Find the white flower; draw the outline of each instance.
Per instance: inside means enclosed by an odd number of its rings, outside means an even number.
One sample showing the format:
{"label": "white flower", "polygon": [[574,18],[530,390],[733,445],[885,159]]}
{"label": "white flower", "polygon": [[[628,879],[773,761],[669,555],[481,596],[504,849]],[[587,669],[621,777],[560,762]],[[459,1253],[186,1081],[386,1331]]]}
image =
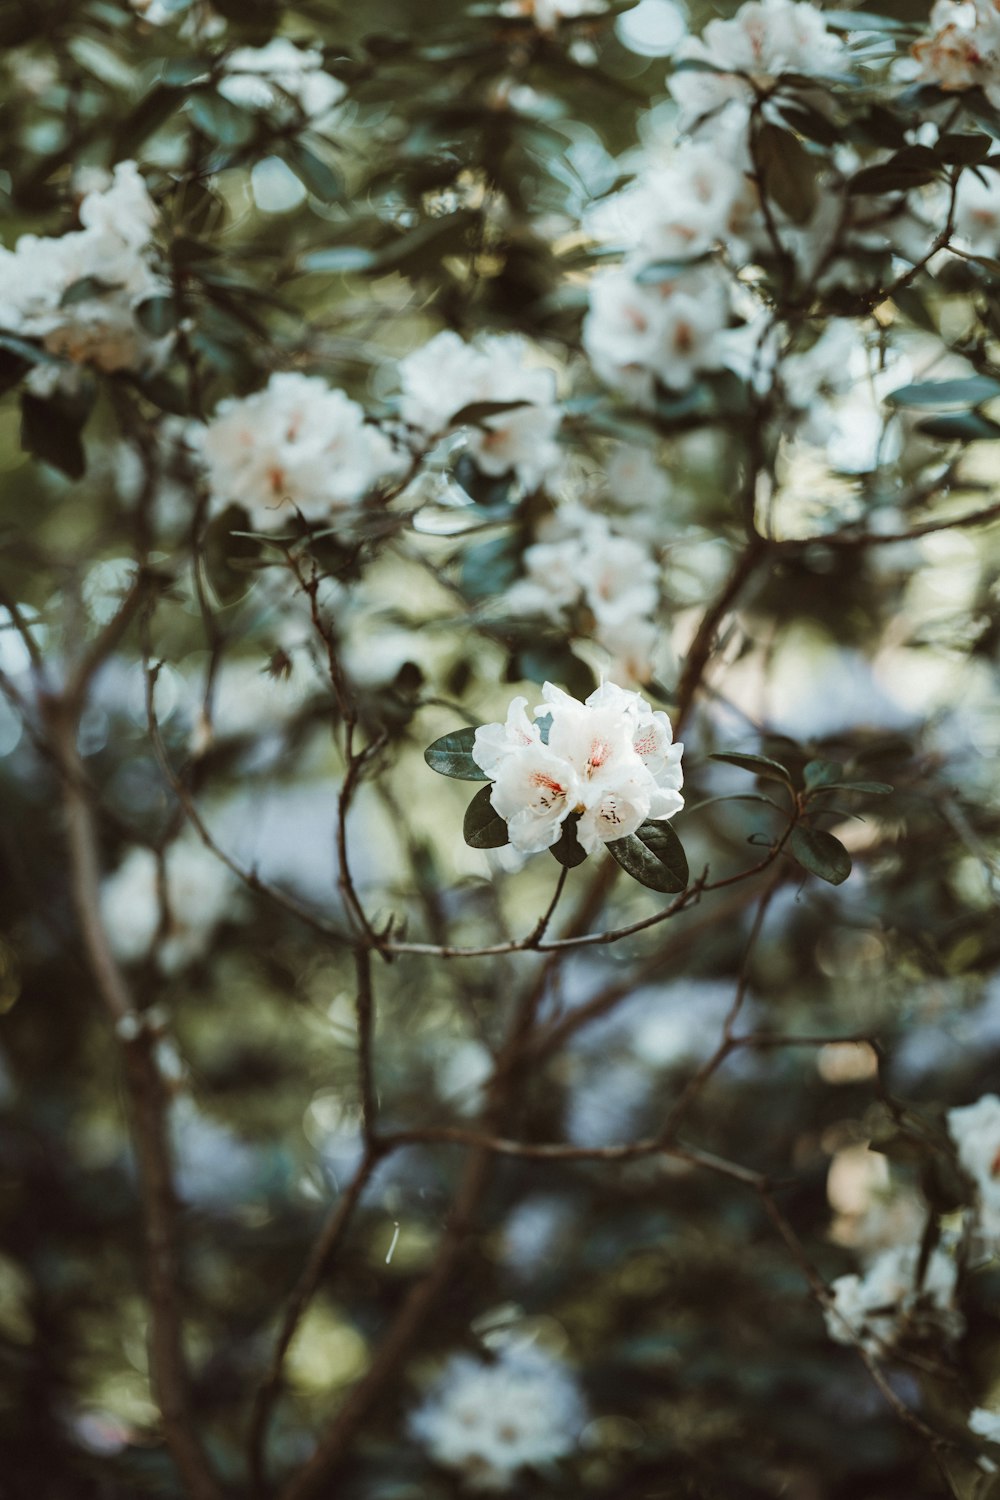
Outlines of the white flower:
{"label": "white flower", "polygon": [[590,305],[583,327],[583,346],[598,376],[611,386],[621,389],[640,405],[652,405],[657,381],[677,392],[690,386],[700,372],[721,368],[726,356],[721,336],[728,320],[728,295],[722,278],[710,271],[692,271],[671,280],[649,284],[638,283],[631,267],[626,265],[599,272],[590,283]]}
{"label": "white flower", "polygon": [[101,884],[101,909],[113,950],[122,963],[143,961],[155,946],[155,962],[164,973],[173,974],[206,955],[217,927],[236,912],[239,894],[233,875],[210,850],[193,837],[184,837],[169,845],[165,853],[165,895],[166,915],[163,929],[157,858],[151,850],[137,846],[128,853],[116,871]]}
{"label": "white flower", "polygon": [[444,331],[403,359],[398,367],[402,389],[400,409],[403,420],[429,437],[441,436],[461,409],[479,402],[508,402],[520,404],[485,418],[468,432],[467,451],[482,472],[498,476],[512,470],[527,488],[535,487],[560,458],[555,436],[561,421],[561,411],[556,402],[556,377],[553,370],[531,363],[531,347],[517,335],[490,335],[468,344],[452,331]]}
{"label": "white flower", "polygon": [[588,1415],[575,1379],[563,1364],[538,1349],[509,1342],[501,1346],[492,1364],[468,1355],[453,1355],[425,1401],[409,1418],[409,1432],[440,1465],[459,1471],[471,1487],[486,1490],[508,1489],[521,1469],[549,1464],[572,1453]]}
{"label": "white flower", "polygon": [[714,19],[706,25],[700,38],[688,38],[677,48],[676,60],[704,61],[720,69],[719,73],[680,70],[671,77],[670,89],[681,110],[681,129],[688,129],[705,115],[734,100],[749,102],[753,97],[752,78],[758,87],[765,88],[780,74],[792,72],[817,76],[843,67],[845,44],[828,30],[821,10],[803,0],[747,0],[730,20]]}
{"label": "white flower", "polygon": [[294,507],[310,520],[321,519],[332,511],[358,502],[383,479],[402,470],[402,459],[381,430],[365,422],[364,409],[339,390],[332,389],[320,378],[297,373],[274,374],[265,389],[247,397],[223,399],[200,438],[216,509],[234,502],[245,506],[255,528],[272,530],[286,524]]}
{"label": "white flower", "polygon": [[613,656],[615,673],[642,682],[650,676],[650,657],[658,632],[651,617],[659,601],[659,567],[644,544],[615,534],[601,515],[568,505],[541,529],[543,538],[529,546],[523,554],[524,576],[508,590],[506,604],[511,614],[540,615],[561,622],[566,614],[582,607],[593,616],[593,638]]}
{"label": "white flower", "polygon": [[950,1110],[947,1115],[949,1131],[956,1146],[960,1163],[975,1184],[978,1191],[981,1228],[987,1235],[1000,1237],[1000,1096],[990,1094],[982,1096],[975,1104]]}
{"label": "white flower", "polygon": [[930,34],[913,45],[912,52],[919,65],[919,79],[937,84],[944,91],[962,91],[979,85],[994,106],[1000,105],[1000,16],[989,0],[937,0],[930,13]]}
{"label": "white flower", "polygon": [[269,109],[286,102],[290,96],[309,117],[325,114],[345,96],[346,87],[323,70],[323,56],[318,50],[300,48],[286,38],[275,37],[265,47],[238,47],[225,59],[225,71],[217,90],[232,102],[248,108]]}
{"label": "white flower", "polygon": [[920,1257],[920,1245],[896,1246],[879,1254],[863,1276],[848,1275],[837,1278],[832,1284],[833,1302],[825,1311],[827,1330],[834,1341],[845,1344],[857,1341],[873,1356],[882,1356],[907,1337],[935,1337],[949,1341],[961,1336],[965,1325],[963,1316],[955,1305],[957,1263],[942,1246],[931,1253],[920,1286],[916,1281]]}
{"label": "white flower", "polygon": [[[164,352],[164,341],[153,341],[135,321],[134,310],[141,302],[166,290],[166,285],[153,269],[150,240],[158,214],[134,162],[118,163],[108,187],[85,194],[78,212],[83,228],[58,237],[21,236],[12,250],[0,248],[0,328],[42,340],[49,352],[111,372],[155,362]],[[63,304],[63,297],[75,284],[95,283],[81,298]]]}
{"label": "white flower", "polygon": [[991,1442],[1000,1443],[1000,1411],[980,1407],[974,1409],[970,1414],[968,1421],[968,1426],[973,1433]]}
{"label": "white flower", "polygon": [[557,843],[567,816],[577,814],[576,837],[586,853],[635,832],[646,819],[669,819],[683,806],[681,761],[682,746],[673,744],[668,717],[653,710],[639,695],[607,682],[582,703],[547,682],[535,713],[549,716],[548,744],[543,743],[540,726],[527,718],[525,698],[512,702],[505,725],[489,724],[476,731],[472,756],[493,782],[490,800],[497,813],[507,821],[511,845],[524,853],[536,852]]}
{"label": "white flower", "polygon": [[963,171],[958,183],[955,204],[955,230],[972,252],[995,256],[1000,250],[1000,175],[989,168]]}
{"label": "white flower", "polygon": [[726,141],[687,142],[643,156],[635,182],[619,193],[601,201],[590,216],[589,229],[599,238],[625,246],[651,261],[703,257],[722,243],[736,256],[743,256],[758,227],[758,197],[749,174],[752,169],[744,136],[728,132]]}
{"label": "white flower", "polygon": [[607,0],[503,0],[499,8],[502,15],[512,17],[526,17],[532,19],[540,30],[555,31],[560,21],[603,13],[607,10]]}

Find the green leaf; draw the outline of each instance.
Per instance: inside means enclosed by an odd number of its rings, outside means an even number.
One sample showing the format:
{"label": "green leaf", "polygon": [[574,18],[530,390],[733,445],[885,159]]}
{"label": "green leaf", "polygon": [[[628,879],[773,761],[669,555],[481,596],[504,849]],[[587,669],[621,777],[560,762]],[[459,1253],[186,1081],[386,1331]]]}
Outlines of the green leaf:
{"label": "green leaf", "polygon": [[462,590],[470,599],[482,599],[499,594],[512,585],[520,575],[521,565],[516,536],[505,534],[470,547],[462,557],[460,580]]}
{"label": "green leaf", "polygon": [[476,401],[462,408],[451,417],[449,425],[455,428],[470,425],[479,425],[487,418],[514,410],[521,409],[533,404],[522,399],[505,401],[493,400]]}
{"label": "green leaf", "polygon": [[244,534],[249,525],[249,518],[246,511],[237,505],[229,505],[209,522],[202,537],[201,554],[206,576],[219,602],[225,607],[245,596],[252,584],[252,579],[248,574],[247,565],[255,563],[260,557],[260,545]]}
{"label": "green leaf", "polygon": [[284,145],[283,154],[288,165],[311,194],[323,202],[337,202],[344,196],[344,183],[339,173],[301,140],[291,140]]}
{"label": "green leaf", "polygon": [[827,832],[799,824],[793,829],[789,840],[792,853],[803,867],[828,883],[838,885],[847,879],[853,867],[849,853],[839,840]]}
{"label": "green leaf", "polygon": [[70,479],[77,480],[83,476],[86,466],[85,453],[81,433],[87,415],[71,409],[58,400],[46,400],[26,392],[21,396],[21,446],[27,452],[56,468]]}
{"label": "green leaf", "polygon": [[764,779],[777,780],[789,785],[791,784],[791,775],[787,768],[769,757],[759,755],[730,752],[713,753],[709,758],[713,760],[735,765]]}
{"label": "green leaf", "polygon": [[763,193],[782,210],[793,223],[803,224],[812,216],[816,203],[815,161],[795,135],[770,123],[765,123],[758,132],[755,147],[755,160]]}
{"label": "green leaf", "polygon": [[821,791],[834,790],[843,790],[852,791],[868,795],[890,795],[894,789],[892,785],[880,782],[870,781],[831,781],[816,789]]}
{"label": "green leaf", "polygon": [[932,181],[941,172],[941,163],[930,148],[922,146],[907,146],[898,152],[886,162],[857,172],[850,179],[847,186],[849,194],[876,195],[896,191],[907,191]]}
{"label": "green leaf", "polygon": [[1000,396],[1000,381],[984,375],[973,375],[968,377],[939,381],[918,382],[900,388],[888,394],[885,399],[893,405],[912,407],[926,407],[937,408],[953,405],[972,406]]}
{"label": "green leaf", "polygon": [[472,748],[476,732],[475,727],[466,727],[440,737],[424,751],[424,758],[430,768],[443,775],[457,779],[473,781],[485,781],[489,779],[472,757]]}
{"label": "green leaf", "polygon": [[947,441],[995,441],[1000,438],[1000,424],[975,411],[969,411],[941,415],[925,419],[917,424],[917,430],[925,435]]}
{"label": "green leaf", "polygon": [[658,820],[646,820],[634,834],[608,843],[606,847],[618,863],[634,878],[646,887],[662,893],[675,894],[686,890],[689,880],[689,866],[682,846],[670,823]]}
{"label": "green leaf", "polygon": [[463,833],[466,843],[473,848],[481,849],[498,848],[509,843],[507,822],[496,813],[490,800],[492,786],[487,784],[478,791],[468,806],[463,823]]}
{"label": "green leaf", "polygon": [[374,252],[362,246],[343,245],[309,252],[301,257],[298,263],[299,270],[303,273],[342,273],[360,271],[370,268],[377,260]]}
{"label": "green leaf", "polygon": [[838,784],[843,772],[843,765],[837,762],[817,760],[806,763],[803,774],[806,790],[814,790],[830,784]]}
{"label": "green leaf", "polygon": [[579,842],[576,831],[579,818],[578,813],[570,813],[563,822],[560,837],[556,843],[551,846],[549,851],[560,864],[567,868],[575,868],[586,860],[587,854]]}
{"label": "green leaf", "polygon": [[985,134],[955,133],[941,135],[933,149],[936,155],[946,163],[957,165],[969,165],[981,162],[989,155],[993,145],[992,138]]}
{"label": "green leaf", "polygon": [[657,260],[642,267],[633,277],[639,285],[658,284],[689,272],[694,267],[704,264],[714,257],[710,254],[700,254],[696,256]]}
{"label": "green leaf", "polygon": [[190,116],[199,130],[211,140],[224,147],[238,147],[248,144],[257,131],[257,121],[252,114],[213,91],[205,91],[191,95],[187,105]]}
{"label": "green leaf", "polygon": [[175,329],[177,322],[177,308],[174,299],[168,296],[157,296],[144,300],[135,310],[135,319],[152,338],[163,338]]}
{"label": "green leaf", "polygon": [[62,294],[59,305],[63,307],[71,306],[80,302],[102,296],[106,293],[117,288],[117,284],[107,282],[96,276],[88,276],[71,283]]}

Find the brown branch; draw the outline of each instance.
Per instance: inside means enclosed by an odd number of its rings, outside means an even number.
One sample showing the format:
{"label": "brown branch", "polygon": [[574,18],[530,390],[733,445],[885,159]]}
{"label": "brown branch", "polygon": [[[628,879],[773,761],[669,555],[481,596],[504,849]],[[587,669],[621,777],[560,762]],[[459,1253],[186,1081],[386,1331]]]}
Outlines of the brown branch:
{"label": "brown branch", "polygon": [[687,653],[684,668],[679,681],[676,698],[675,733],[680,733],[688,717],[716,642],[719,627],[749,579],[765,557],[769,543],[763,538],[755,534],[739,554],[719,595],[705,614]]}
{"label": "brown branch", "polygon": [[123,974],[112,951],[100,909],[100,863],[95,819],[88,799],[76,745],[78,714],[64,701],[48,704],[49,725],[64,773],[62,782],[73,899],[87,957],[100,996],[113,1022],[121,1046],[133,1144],[136,1153],[144,1229],[150,1313],[150,1372],[153,1391],[162,1417],[164,1439],[192,1500],[220,1500],[221,1493],[194,1428],[189,1398],[189,1378],[182,1342],[182,1314],[179,1295],[176,1205],[168,1130],[169,1101],[157,1064],[154,1039],[144,1027]]}
{"label": "brown branch", "polygon": [[285,1357],[304,1313],[345,1237],[364,1191],[384,1151],[369,1148],[351,1181],[332,1206],[290,1298],[275,1342],[267,1372],[254,1398],[250,1420],[248,1440],[251,1476],[254,1496],[262,1495],[266,1488],[265,1447],[270,1416],[279,1393]]}

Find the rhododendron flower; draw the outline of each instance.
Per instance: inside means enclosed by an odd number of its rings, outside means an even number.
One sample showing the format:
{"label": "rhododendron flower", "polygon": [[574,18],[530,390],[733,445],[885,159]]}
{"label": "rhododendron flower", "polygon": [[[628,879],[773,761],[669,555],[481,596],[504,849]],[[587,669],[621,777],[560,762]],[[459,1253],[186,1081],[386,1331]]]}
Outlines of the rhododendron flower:
{"label": "rhododendron flower", "polygon": [[857,1342],[877,1358],[908,1337],[952,1340],[961,1336],[966,1322],[955,1304],[958,1270],[956,1261],[942,1246],[933,1250],[918,1283],[921,1255],[919,1244],[892,1247],[879,1254],[863,1276],[845,1275],[832,1282],[833,1300],[825,1314],[828,1333],[835,1342],[846,1344]]}
{"label": "rhododendron flower", "polygon": [[[153,341],[135,320],[134,311],[141,302],[168,289],[153,268],[152,234],[158,213],[134,161],[119,162],[108,185],[86,193],[78,210],[82,228],[58,237],[21,236],[12,251],[0,247],[0,325],[7,331],[42,340],[49,352],[111,372],[155,363],[165,341]],[[67,292],[75,286],[84,294],[64,301]]]}
{"label": "rhododendron flower", "polygon": [[950,1110],[947,1115],[949,1132],[955,1143],[960,1163],[978,1189],[980,1227],[986,1235],[1000,1237],[1000,1096],[988,1093],[971,1105]]}
{"label": "rhododendron flower", "polygon": [[401,361],[399,368],[402,391],[400,409],[403,420],[432,438],[444,433],[464,408],[481,402],[513,403],[508,410],[487,415],[468,429],[467,451],[481,472],[496,476],[512,471],[527,487],[535,487],[559,459],[560,453],[554,438],[563,416],[556,402],[556,376],[552,369],[531,363],[531,348],[524,339],[513,335],[490,335],[468,344],[452,331],[444,331]]}
{"label": "rhododendron flower", "polygon": [[728,323],[729,299],[724,280],[712,270],[687,272],[682,276],[652,284],[639,283],[629,265],[609,269],[596,275],[590,285],[590,307],[583,326],[583,346],[598,376],[608,384],[623,390],[642,406],[652,404],[656,382],[676,392],[688,388],[700,372],[721,368],[725,361],[725,346],[721,336]]}
{"label": "rhododendron flower", "polygon": [[232,502],[246,507],[256,528],[270,530],[287,523],[290,510],[297,509],[308,519],[322,519],[332,511],[358,502],[383,479],[401,471],[403,460],[379,428],[366,423],[364,409],[339,390],[331,389],[321,378],[295,373],[273,374],[266,388],[247,397],[222,400],[200,438],[215,506],[219,509]]}
{"label": "rhododendron flower", "polygon": [[719,73],[681,70],[671,76],[670,89],[681,110],[681,129],[688,129],[704,116],[735,100],[749,104],[754,96],[754,84],[763,89],[784,73],[819,75],[842,68],[846,49],[842,40],[828,31],[822,12],[806,0],[747,0],[732,18],[709,20],[701,37],[685,39],[675,53],[677,60],[701,61],[719,69]]}
{"label": "rhododendron flower", "polygon": [[919,77],[951,93],[980,86],[994,107],[1000,104],[1000,16],[989,0],[972,3],[967,0],[937,0],[930,13],[930,34],[913,45],[912,52],[920,67]]}
{"label": "rhododendron flower", "polygon": [[476,732],[471,757],[494,784],[489,798],[494,809],[507,823],[511,845],[526,854],[555,845],[570,814],[576,817],[576,838],[586,853],[634,833],[647,820],[669,819],[683,807],[681,759],[683,747],[674,743],[667,714],[653,711],[640,695],[607,682],[582,703],[548,682],[534,714],[548,716],[547,744],[540,723],[528,719],[524,697],[513,701],[505,724],[485,725]]}

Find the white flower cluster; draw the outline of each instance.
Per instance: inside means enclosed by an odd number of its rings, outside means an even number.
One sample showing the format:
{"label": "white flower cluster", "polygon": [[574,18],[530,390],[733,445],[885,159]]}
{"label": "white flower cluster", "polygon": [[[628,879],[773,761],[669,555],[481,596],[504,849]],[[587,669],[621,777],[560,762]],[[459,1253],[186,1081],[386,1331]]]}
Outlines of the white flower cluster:
{"label": "white flower cluster", "polygon": [[877,1255],[862,1277],[855,1274],[838,1277],[832,1284],[833,1302],[825,1311],[827,1330],[833,1340],[843,1344],[860,1343],[873,1357],[883,1357],[899,1344],[913,1338],[958,1339],[964,1331],[965,1319],[955,1304],[958,1264],[945,1248],[939,1246],[930,1255],[921,1283],[916,1282],[921,1250],[918,1244],[891,1247]]}
{"label": "white flower cluster", "polygon": [[1000,107],[1000,13],[991,0],[936,0],[930,14],[930,34],[913,45],[912,52],[920,66],[919,78],[934,83],[946,91],[962,91],[979,86],[994,107]]}
{"label": "white flower cluster", "polygon": [[977,1188],[979,1227],[987,1237],[1000,1239],[1000,1098],[995,1093],[982,1096],[975,1104],[950,1110],[947,1115],[949,1131],[956,1146],[960,1163]]}
{"label": "white flower cluster", "polygon": [[367,424],[364,409],[340,390],[330,388],[322,378],[292,372],[274,374],[264,389],[247,397],[224,399],[201,434],[201,448],[216,510],[235,502],[247,508],[255,529],[272,531],[286,524],[295,508],[308,520],[319,520],[339,509],[357,503],[383,480],[400,472],[405,461],[378,427]]}
{"label": "white flower cluster", "polygon": [[[158,348],[133,317],[137,306],[166,287],[153,268],[152,236],[158,213],[134,161],[117,164],[109,187],[87,193],[78,208],[82,228],[58,237],[20,236],[13,250],[0,248],[0,329],[41,341],[51,353],[110,372],[141,366],[154,360]],[[78,285],[82,295],[66,297]]]}
{"label": "white flower cluster", "polygon": [[402,387],[400,410],[403,420],[429,440],[443,435],[463,409],[477,403],[513,403],[508,410],[485,416],[469,429],[466,450],[482,473],[496,477],[512,471],[528,489],[536,487],[559,460],[560,450],[555,440],[562,414],[556,399],[556,372],[532,360],[531,346],[517,335],[488,335],[468,344],[452,331],[444,331],[402,360],[398,369]]}
{"label": "white flower cluster", "polygon": [[684,746],[674,743],[668,715],[654,711],[639,694],[606,682],[582,703],[548,682],[543,686],[543,702],[533,712],[551,718],[545,739],[542,724],[527,717],[525,697],[516,698],[510,705],[506,722],[484,725],[476,731],[472,757],[493,783],[490,800],[494,810],[507,822],[511,846],[523,853],[542,851],[559,841],[567,817],[577,814],[576,838],[587,853],[634,833],[646,819],[669,819],[683,807],[681,757]]}
{"label": "white flower cluster", "polygon": [[579,622],[579,633],[589,634],[612,655],[614,675],[639,682],[648,681],[652,668],[651,656],[658,631],[653,617],[659,601],[659,569],[647,546],[615,533],[603,516],[576,506],[567,506],[540,529],[540,539],[526,549],[523,556],[524,576],[509,589],[505,603],[513,615],[546,617],[561,625],[584,609],[593,619]]}
{"label": "white flower cluster", "polygon": [[100,898],[103,916],[114,954],[124,963],[142,962],[155,947],[155,961],[163,973],[174,974],[206,955],[217,927],[238,910],[239,894],[233,874],[194,836],[179,839],[167,847],[164,857],[166,922],[161,933],[161,901],[159,865],[153,851],[139,846],[129,851],[116,871],[103,881]]}
{"label": "white flower cluster", "polygon": [[765,87],[784,71],[818,75],[841,64],[845,45],[827,30],[821,12],[805,0],[748,0],[731,20],[711,20],[700,38],[687,38],[677,50],[677,59],[707,64],[720,71],[676,70],[669,85],[679,108],[678,127],[696,135],[666,151],[659,147],[642,159],[635,183],[602,204],[590,219],[590,230],[599,238],[624,245],[625,261],[594,276],[583,334],[584,347],[598,376],[640,405],[652,405],[658,384],[671,391],[685,391],[701,373],[720,370],[741,357],[731,329],[734,283],[721,264],[706,259],[721,249],[736,263],[766,242],[746,130],[755,86]]}
{"label": "white flower cluster", "polygon": [[744,113],[753,101],[756,90],[766,90],[784,72],[815,76],[836,72],[844,67],[846,48],[842,40],[829,32],[822,11],[805,0],[747,0],[731,18],[710,20],[700,38],[686,38],[677,49],[675,60],[709,64],[710,71],[678,69],[671,77],[670,89],[681,110],[681,128],[688,129],[708,115],[736,102]]}
{"label": "white flower cluster", "polygon": [[346,86],[323,70],[323,56],[318,50],[300,48],[287,38],[275,37],[264,47],[239,47],[225,58],[223,75],[217,91],[232,102],[247,108],[264,110],[294,103],[309,117],[324,115],[344,97]]}
{"label": "white flower cluster", "polygon": [[563,1364],[537,1348],[509,1342],[501,1346],[491,1364],[468,1355],[453,1355],[426,1400],[410,1417],[409,1431],[440,1465],[459,1471],[470,1487],[485,1490],[509,1489],[521,1469],[550,1464],[572,1453],[586,1420],[586,1408],[576,1380]]}

